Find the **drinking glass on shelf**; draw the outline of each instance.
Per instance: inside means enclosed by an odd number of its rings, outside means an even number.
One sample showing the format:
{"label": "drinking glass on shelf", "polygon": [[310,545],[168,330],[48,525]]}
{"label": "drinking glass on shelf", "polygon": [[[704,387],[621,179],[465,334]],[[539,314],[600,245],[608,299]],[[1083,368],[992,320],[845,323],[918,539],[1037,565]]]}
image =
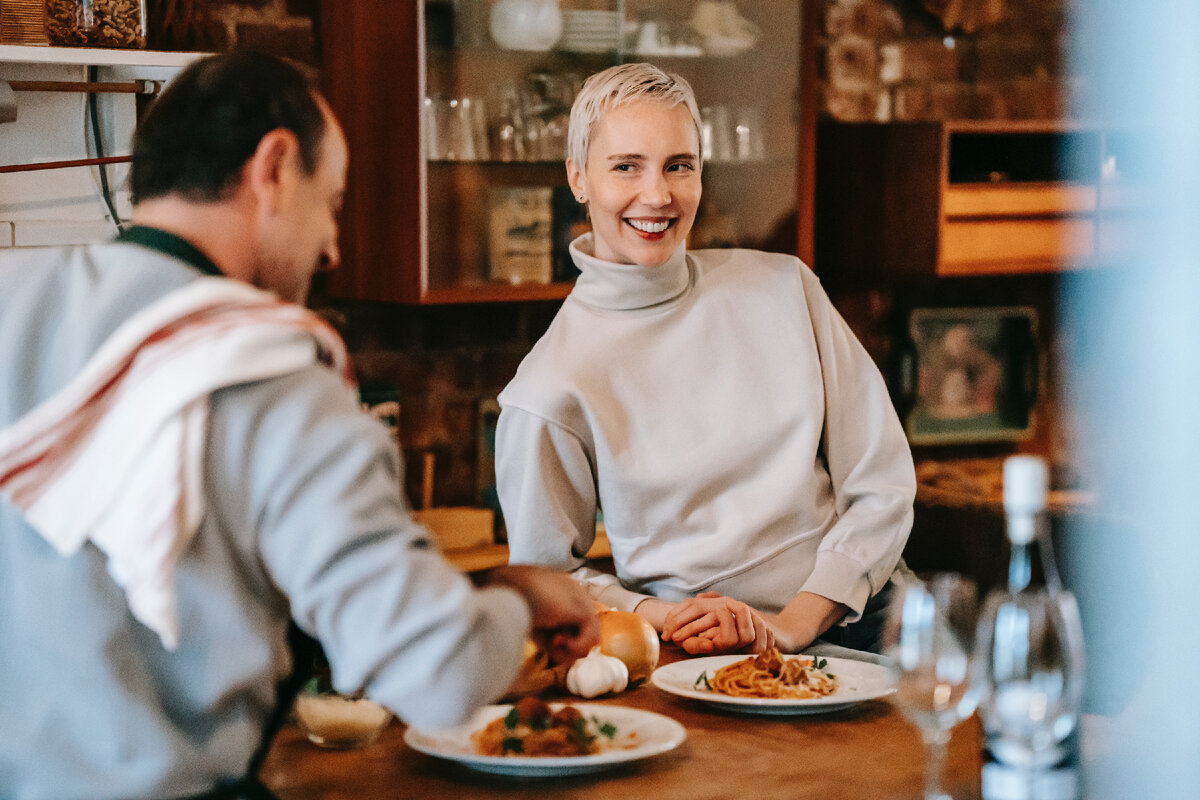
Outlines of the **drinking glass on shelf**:
{"label": "drinking glass on shelf", "polygon": [[522,105],[518,90],[510,85],[501,91],[499,103],[499,112],[491,127],[492,156],[501,161],[524,161],[527,157],[525,142],[525,123]]}
{"label": "drinking glass on shelf", "polygon": [[763,124],[761,109],[757,107],[742,107],[736,109],[734,115],[734,147],[737,159],[744,161],[761,161],[764,157]]}
{"label": "drinking glass on shelf", "polygon": [[470,161],[488,158],[486,115],[481,98],[468,96],[450,97],[430,96],[425,99],[426,154],[429,160]]}
{"label": "drinking glass on shelf", "polygon": [[701,137],[702,157],[704,161],[721,162],[730,161],[733,157],[733,150],[731,125],[728,107],[722,106],[713,106],[701,108]]}
{"label": "drinking glass on shelf", "polygon": [[978,609],[977,591],[974,582],[958,574],[942,573],[934,576],[927,582],[913,581],[897,587],[890,602],[883,643],[897,682],[897,691],[891,700],[921,731],[926,750],[925,800],[949,800],[950,795],[942,789],[942,774],[951,728],[975,712],[980,689],[972,677],[972,647]]}
{"label": "drinking glass on shelf", "polygon": [[1072,594],[1046,587],[1013,592],[998,590],[989,597],[979,621],[975,654],[977,675],[982,691],[980,710],[990,750],[998,760],[1021,770],[1023,797],[1034,798],[1036,775],[1060,761],[1059,745],[1071,734],[1078,722],[1084,682],[1083,649],[1077,609]]}

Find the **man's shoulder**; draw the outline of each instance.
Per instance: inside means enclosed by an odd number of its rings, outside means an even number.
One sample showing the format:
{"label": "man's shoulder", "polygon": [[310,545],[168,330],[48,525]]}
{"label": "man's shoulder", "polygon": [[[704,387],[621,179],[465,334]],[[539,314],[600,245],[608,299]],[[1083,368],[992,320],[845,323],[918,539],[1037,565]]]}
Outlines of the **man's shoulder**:
{"label": "man's shoulder", "polygon": [[12,296],[19,292],[41,292],[54,288],[66,292],[85,290],[99,300],[109,293],[132,299],[140,297],[153,297],[179,287],[196,277],[197,273],[178,260],[144,247],[117,242],[99,242],[92,244],[45,248],[16,248],[0,251],[0,285],[11,291],[2,296]]}
{"label": "man's shoulder", "polygon": [[0,353],[12,363],[38,369],[39,374],[28,378],[48,392],[66,382],[121,324],[144,307],[196,277],[196,273],[180,263],[163,258],[156,265],[141,252],[130,252],[130,246],[102,244],[63,248],[43,248],[13,251],[0,254],[0,316],[5,334],[0,345]]}

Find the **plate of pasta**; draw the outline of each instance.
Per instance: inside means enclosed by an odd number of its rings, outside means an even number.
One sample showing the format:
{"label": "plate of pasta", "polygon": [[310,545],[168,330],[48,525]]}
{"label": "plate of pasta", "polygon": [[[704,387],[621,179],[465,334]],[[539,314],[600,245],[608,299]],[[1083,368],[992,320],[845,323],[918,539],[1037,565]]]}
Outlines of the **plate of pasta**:
{"label": "plate of pasta", "polygon": [[526,777],[560,776],[593,773],[670,751],[684,741],[687,732],[678,722],[660,714],[616,705],[580,703],[545,703],[535,698],[525,698],[516,705],[495,705],[482,708],[465,724],[449,730],[427,732],[411,727],[405,733],[405,742],[413,749],[431,756],[455,762],[476,771]]}
{"label": "plate of pasta", "polygon": [[880,665],[851,659],[800,655],[784,656],[776,649],[756,656],[728,655],[697,658],[677,662],[658,668],[651,676],[652,684],[669,693],[743,713],[790,715],[824,713],[840,710],[867,700],[882,698],[895,692],[895,683],[888,669]]}

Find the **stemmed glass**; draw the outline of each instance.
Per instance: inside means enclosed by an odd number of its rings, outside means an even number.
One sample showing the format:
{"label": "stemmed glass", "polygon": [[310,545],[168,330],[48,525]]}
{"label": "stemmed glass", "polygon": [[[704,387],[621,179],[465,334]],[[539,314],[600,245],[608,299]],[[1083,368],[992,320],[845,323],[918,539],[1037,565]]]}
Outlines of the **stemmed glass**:
{"label": "stemmed glass", "polygon": [[1070,735],[1078,721],[1084,681],[1083,646],[1077,606],[1071,593],[1051,588],[1038,588],[1012,593],[1000,589],[989,597],[979,622],[975,655],[978,682],[981,688],[980,710],[990,748],[998,760],[1021,770],[1024,797],[1034,797],[1037,771],[1059,761],[1058,745]]}
{"label": "stemmed glass", "polygon": [[978,610],[977,590],[974,582],[960,575],[942,572],[924,583],[914,581],[899,587],[890,601],[883,642],[897,681],[897,691],[891,700],[921,731],[926,750],[925,800],[950,800],[942,787],[942,774],[951,728],[975,712],[980,687],[972,678],[972,645]]}

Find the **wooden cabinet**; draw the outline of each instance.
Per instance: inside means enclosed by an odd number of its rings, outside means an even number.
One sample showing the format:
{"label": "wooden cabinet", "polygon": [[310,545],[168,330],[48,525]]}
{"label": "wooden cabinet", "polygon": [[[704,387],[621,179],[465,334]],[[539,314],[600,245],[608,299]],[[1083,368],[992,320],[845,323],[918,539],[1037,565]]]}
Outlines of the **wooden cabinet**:
{"label": "wooden cabinet", "polygon": [[[754,46],[736,52],[711,46],[690,23],[698,5],[684,0],[562,0],[563,33],[556,47],[539,52],[503,49],[494,41],[491,22],[496,3],[485,0],[362,0],[350,3],[328,1],[320,14],[323,88],[346,130],[351,152],[349,184],[342,224],[343,266],[329,277],[331,296],[417,304],[563,299],[570,290],[574,273],[565,257],[565,244],[587,224],[566,196],[564,125],[571,98],[585,76],[616,63],[644,59],[690,80],[715,134],[709,141],[714,156],[704,166],[704,201],[693,235],[692,246],[737,245],[791,252],[811,261],[815,119],[815,50],[818,3],[775,0],[735,5],[754,34]],[[531,247],[532,257],[518,263],[502,261],[505,203],[518,204],[538,239]],[[617,24],[610,44],[589,38],[582,20],[605,10]],[[514,108],[523,116],[524,149],[516,153],[510,140]],[[475,125],[465,141],[457,137],[463,122]]]}
{"label": "wooden cabinet", "polygon": [[1136,208],[1121,134],[1082,126],[1043,122],[967,121],[935,123],[847,124],[829,121],[820,125],[818,140],[818,256],[827,269],[865,275],[873,271],[954,276],[1030,273],[1089,267],[1124,255],[1122,230]]}

